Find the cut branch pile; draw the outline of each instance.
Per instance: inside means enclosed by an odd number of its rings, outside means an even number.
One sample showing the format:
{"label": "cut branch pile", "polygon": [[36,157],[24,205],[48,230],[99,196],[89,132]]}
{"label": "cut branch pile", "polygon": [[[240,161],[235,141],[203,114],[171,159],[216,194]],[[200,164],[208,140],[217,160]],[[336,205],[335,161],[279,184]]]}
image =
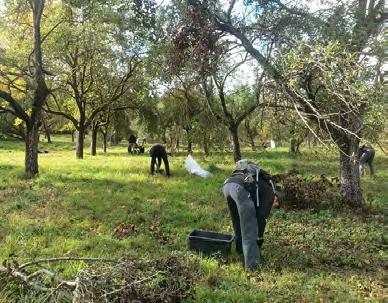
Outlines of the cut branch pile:
{"label": "cut branch pile", "polygon": [[[184,299],[193,297],[193,288],[196,277],[196,272],[194,264],[181,256],[170,256],[151,261],[133,258],[124,260],[116,260],[92,258],[77,258],[69,257],[37,260],[19,265],[15,259],[9,259],[3,262],[3,266],[0,266],[0,291],[9,284],[23,285],[31,293],[30,297],[44,297],[44,302],[70,302],[75,303],[94,302],[98,303],[113,302],[180,302]],[[49,264],[56,263],[64,261],[81,261],[87,263],[92,263],[77,272],[73,280],[66,280],[60,277],[59,273],[48,267]]]}
{"label": "cut branch pile", "polygon": [[274,176],[274,180],[280,185],[283,196],[281,200],[283,205],[287,209],[313,209],[318,208],[324,205],[329,205],[335,207],[341,206],[340,190],[339,192],[340,184],[338,178],[332,178],[328,179],[326,176],[322,175],[318,178],[308,177],[301,176],[298,171],[291,171],[288,173]]}

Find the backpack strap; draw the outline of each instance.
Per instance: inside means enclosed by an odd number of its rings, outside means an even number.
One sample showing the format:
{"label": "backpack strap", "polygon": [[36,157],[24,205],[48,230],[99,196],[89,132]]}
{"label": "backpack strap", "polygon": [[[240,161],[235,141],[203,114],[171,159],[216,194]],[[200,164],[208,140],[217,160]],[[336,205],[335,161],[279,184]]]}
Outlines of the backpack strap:
{"label": "backpack strap", "polygon": [[256,205],[258,208],[260,204],[259,193],[259,188],[258,184],[259,180],[259,176],[260,168],[258,168],[260,167],[256,168]]}

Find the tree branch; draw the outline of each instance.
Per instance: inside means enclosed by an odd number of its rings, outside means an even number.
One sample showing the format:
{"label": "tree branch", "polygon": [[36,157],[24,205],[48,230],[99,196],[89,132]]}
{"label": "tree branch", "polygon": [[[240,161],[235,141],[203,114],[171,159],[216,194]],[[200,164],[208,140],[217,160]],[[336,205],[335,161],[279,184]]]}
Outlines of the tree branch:
{"label": "tree branch", "polygon": [[4,100],[9,103],[9,104],[13,109],[15,115],[19,118],[28,123],[30,122],[30,118],[25,112],[18,102],[8,93],[4,91],[0,91],[0,98]]}
{"label": "tree branch", "polygon": [[57,111],[50,109],[48,104],[46,104],[46,108],[43,107],[43,110],[48,113],[56,115],[61,116],[71,121],[76,129],[78,129],[79,125],[77,124],[79,124],[76,118],[75,118],[69,114],[59,111]]}
{"label": "tree branch", "polygon": [[11,109],[10,108],[6,108],[0,105],[0,113],[10,113],[15,116],[17,116],[15,112]]}
{"label": "tree branch", "polygon": [[63,261],[73,261],[94,262],[118,263],[120,263],[119,261],[114,259],[100,258],[95,258],[75,257],[59,257],[55,258],[41,259],[22,264],[16,268],[20,271],[20,270],[27,267],[44,263],[53,263]]}

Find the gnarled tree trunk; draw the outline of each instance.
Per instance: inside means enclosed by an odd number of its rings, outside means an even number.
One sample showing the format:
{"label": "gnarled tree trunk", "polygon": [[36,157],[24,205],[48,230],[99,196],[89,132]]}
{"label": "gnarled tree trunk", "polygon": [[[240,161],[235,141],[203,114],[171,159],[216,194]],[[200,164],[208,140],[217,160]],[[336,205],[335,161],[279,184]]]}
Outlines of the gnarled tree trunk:
{"label": "gnarled tree trunk", "polygon": [[39,132],[39,119],[37,119],[30,124],[27,124],[27,127],[25,141],[25,171],[28,178],[31,178],[37,176],[39,172],[38,165],[38,154]]}
{"label": "gnarled tree trunk", "polygon": [[348,138],[339,143],[340,153],[340,171],[341,193],[344,201],[350,205],[355,206],[362,206],[363,200],[362,192],[361,188],[359,170],[359,166],[357,161],[357,157],[359,145],[359,139],[355,138]]}

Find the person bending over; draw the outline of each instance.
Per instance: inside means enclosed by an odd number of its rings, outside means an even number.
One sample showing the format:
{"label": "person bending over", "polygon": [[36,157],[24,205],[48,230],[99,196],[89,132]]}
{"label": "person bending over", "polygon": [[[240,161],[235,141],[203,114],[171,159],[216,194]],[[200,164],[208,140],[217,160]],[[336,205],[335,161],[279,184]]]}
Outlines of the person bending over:
{"label": "person bending over", "polygon": [[[270,213],[272,207],[279,207],[279,199],[276,193],[275,188],[270,176],[253,163],[247,160],[241,160],[236,163],[236,168],[228,179],[225,180],[223,189],[224,195],[227,200],[229,210],[232,221],[236,244],[236,251],[244,256],[244,265],[247,270],[254,270],[261,263],[260,250],[263,244],[264,239],[263,237],[267,219]],[[253,167],[256,171],[243,168],[247,165]]]}
{"label": "person bending over", "polygon": [[364,145],[359,148],[359,152],[358,157],[359,155],[359,160],[360,164],[359,165],[360,175],[364,175],[365,166],[368,166],[370,171],[370,175],[374,175],[374,167],[373,162],[375,154],[375,151],[373,147],[368,147]]}
{"label": "person bending over", "polygon": [[161,161],[163,160],[167,176],[170,177],[170,172],[168,158],[167,153],[163,145],[158,143],[158,144],[153,145],[150,151],[151,163],[151,173],[153,176],[155,169],[155,164],[157,164],[157,168],[156,171],[158,172],[160,171]]}

